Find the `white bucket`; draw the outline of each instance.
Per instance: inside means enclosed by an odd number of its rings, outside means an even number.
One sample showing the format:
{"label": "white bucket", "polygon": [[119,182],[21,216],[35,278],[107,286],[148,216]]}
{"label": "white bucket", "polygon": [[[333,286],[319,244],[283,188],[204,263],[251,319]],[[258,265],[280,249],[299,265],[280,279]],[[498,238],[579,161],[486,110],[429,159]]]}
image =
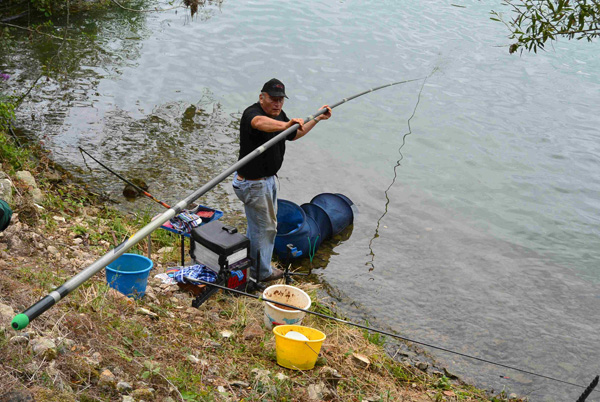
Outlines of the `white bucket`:
{"label": "white bucket", "polygon": [[[263,294],[263,298],[283,303],[306,310],[310,308],[311,304],[311,299],[305,292],[300,289],[293,286],[277,284],[279,285],[273,285],[264,290]],[[271,329],[275,326],[280,325],[300,325],[302,320],[305,315],[305,311],[293,310],[283,306],[278,306],[270,302],[266,302],[264,312],[264,321],[266,329]]]}

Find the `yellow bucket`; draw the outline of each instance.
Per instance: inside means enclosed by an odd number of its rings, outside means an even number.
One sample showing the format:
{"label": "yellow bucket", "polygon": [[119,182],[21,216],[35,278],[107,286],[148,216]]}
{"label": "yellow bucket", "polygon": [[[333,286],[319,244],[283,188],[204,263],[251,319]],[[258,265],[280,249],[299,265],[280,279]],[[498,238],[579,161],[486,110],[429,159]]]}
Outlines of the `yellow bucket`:
{"label": "yellow bucket", "polygon": [[[317,359],[323,342],[326,338],[326,335],[320,331],[312,328],[296,325],[280,325],[273,328],[276,342],[276,355],[278,364],[286,368],[297,370],[309,370],[313,368]],[[289,331],[295,331],[305,336],[310,340],[306,341],[293,339],[285,336]]]}

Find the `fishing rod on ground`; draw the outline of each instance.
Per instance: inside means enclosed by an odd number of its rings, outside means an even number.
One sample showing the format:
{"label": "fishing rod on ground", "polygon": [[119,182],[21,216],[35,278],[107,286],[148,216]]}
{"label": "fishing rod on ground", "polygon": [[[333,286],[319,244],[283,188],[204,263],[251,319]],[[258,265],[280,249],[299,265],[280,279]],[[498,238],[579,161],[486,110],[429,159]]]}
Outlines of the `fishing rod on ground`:
{"label": "fishing rod on ground", "polygon": [[[163,224],[178,214],[188,205],[209,191],[236,171],[266,151],[270,147],[283,140],[290,134],[299,128],[299,124],[294,124],[277,135],[232,165],[198,189],[157,217],[125,241],[107,253],[24,311],[14,317],[11,323],[11,327],[16,330],[21,330],[28,326],[31,321],[42,314],[110,263],[114,261],[132,247],[138,243]],[[371,92],[396,85],[422,80],[422,78],[394,82],[370,89],[344,99],[330,106],[331,109]],[[304,119],[304,125],[327,111],[327,109],[322,109]]]}
{"label": "fishing rod on ground", "polygon": [[236,294],[252,298],[263,302],[267,302],[297,310],[341,323],[388,336],[394,338],[428,347],[478,361],[531,375],[553,381],[577,387],[586,389],[580,398],[576,402],[583,402],[588,395],[592,392],[598,383],[598,377],[596,377],[588,387],[582,385],[562,380],[511,366],[455,351],[423,342],[418,341],[389,332],[370,327],[321,313],[300,308],[296,306],[265,298],[242,291],[236,289],[232,289],[218,284],[186,276],[185,279],[192,282],[210,286]]}
{"label": "fishing rod on ground", "polygon": [[[85,159],[85,154],[87,155],[101,166],[114,175],[126,183],[131,186],[139,192],[152,200],[158,203],[162,206],[168,209],[172,207],[160,200],[159,200],[139,186],[128,180],[114,171],[110,168],[91,155],[89,152],[85,151],[82,147],[78,147],[79,150],[86,164]],[[181,240],[181,259],[183,265],[184,257],[184,249],[185,239],[182,235]],[[151,243],[149,240],[148,245],[148,256],[150,256]],[[115,241],[115,246],[117,247],[120,245],[116,245],[116,239]]]}
{"label": "fishing rod on ground", "polygon": [[[159,200],[143,189],[137,185],[128,180],[111,169],[95,158],[81,147],[77,147],[82,154],[84,153],[87,155],[101,166],[116,176],[120,179],[136,189],[138,191],[152,200],[158,203],[167,209],[171,208],[169,205]],[[85,161],[85,156],[84,159]]]}

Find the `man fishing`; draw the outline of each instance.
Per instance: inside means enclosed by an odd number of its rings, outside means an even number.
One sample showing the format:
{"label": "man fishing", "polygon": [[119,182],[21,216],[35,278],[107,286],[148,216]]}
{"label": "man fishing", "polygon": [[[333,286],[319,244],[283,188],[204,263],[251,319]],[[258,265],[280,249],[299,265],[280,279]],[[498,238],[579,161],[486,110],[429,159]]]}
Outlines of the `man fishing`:
{"label": "man fishing", "polygon": [[[275,178],[283,162],[285,151],[285,141],[280,141],[242,167],[235,173],[232,184],[237,197],[243,202],[247,219],[247,235],[250,241],[250,251],[253,258],[260,254],[260,267],[254,267],[253,276],[257,278],[257,269],[260,281],[271,281],[283,277],[283,271],[271,266],[271,261],[277,229],[277,185]],[[240,124],[240,146],[239,159],[241,159],[286,129],[298,124],[298,129],[287,136],[285,140],[294,141],[303,137],[320,121],[331,118],[331,108],[325,104],[321,109],[328,109],[324,113],[305,124],[302,118],[289,119],[282,109],[286,97],[284,84],[274,77],[263,85],[258,102],[248,107],[243,113]]]}

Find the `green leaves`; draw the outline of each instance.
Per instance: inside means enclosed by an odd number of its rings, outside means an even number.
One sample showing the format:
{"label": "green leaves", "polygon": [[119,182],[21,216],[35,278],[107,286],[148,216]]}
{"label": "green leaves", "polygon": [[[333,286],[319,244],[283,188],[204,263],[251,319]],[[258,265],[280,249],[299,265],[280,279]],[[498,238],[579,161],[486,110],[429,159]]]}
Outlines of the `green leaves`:
{"label": "green leaves", "polygon": [[153,377],[151,376],[159,375],[160,371],[160,365],[149,361],[145,361],[144,364],[145,371],[142,372],[141,376],[143,379],[147,379]]}
{"label": "green leaves", "polygon": [[49,0],[31,0],[31,2],[34,8],[41,12],[48,18],[52,16],[53,7],[57,1]]}
{"label": "green leaves", "polygon": [[3,96],[0,92],[0,130],[8,130],[11,122],[14,118],[14,113],[15,105],[9,101],[7,102],[2,101]]}
{"label": "green leaves", "polygon": [[600,2],[596,0],[590,2],[581,0],[573,2],[569,0],[505,0],[503,4],[511,8],[513,19],[507,22],[502,19],[502,14],[492,10],[492,20],[504,23],[510,31],[509,39],[517,39],[509,47],[509,53],[516,53],[519,49],[537,52],[538,49],[543,49],[548,41],[554,41],[559,37],[565,37],[569,39],[586,39],[590,41],[594,38],[600,36]]}

